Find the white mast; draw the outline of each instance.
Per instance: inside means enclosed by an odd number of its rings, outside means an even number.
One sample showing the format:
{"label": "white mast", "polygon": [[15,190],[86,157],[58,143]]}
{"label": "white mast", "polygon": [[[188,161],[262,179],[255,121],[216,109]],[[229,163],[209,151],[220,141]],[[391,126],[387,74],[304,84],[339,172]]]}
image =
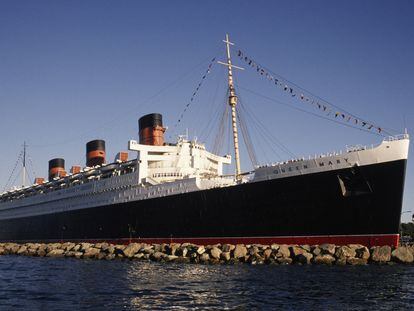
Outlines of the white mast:
{"label": "white mast", "polygon": [[226,34],[226,40],[222,40],[225,44],[226,42],[227,61],[226,63],[222,62],[217,62],[228,67],[228,77],[229,97],[228,102],[231,108],[232,116],[232,120],[233,136],[235,156],[236,172],[236,179],[240,181],[241,175],[240,159],[239,150],[238,136],[237,123],[236,112],[237,98],[234,86],[232,69],[233,67],[239,69],[243,70],[243,68],[233,65],[232,66],[230,50],[230,45],[235,45],[229,41],[229,36],[230,35]]}

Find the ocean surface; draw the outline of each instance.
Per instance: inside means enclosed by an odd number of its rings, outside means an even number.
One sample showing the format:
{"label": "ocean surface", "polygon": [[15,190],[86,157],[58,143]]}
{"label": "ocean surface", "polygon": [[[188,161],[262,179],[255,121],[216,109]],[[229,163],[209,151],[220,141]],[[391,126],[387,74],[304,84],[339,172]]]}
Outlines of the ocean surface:
{"label": "ocean surface", "polygon": [[232,310],[403,310],[414,309],[414,266],[361,266],[357,267],[345,266],[263,266],[241,265],[202,265],[146,262],[136,261],[106,261],[25,257],[21,256],[0,256],[0,310],[166,310],[209,309]]}

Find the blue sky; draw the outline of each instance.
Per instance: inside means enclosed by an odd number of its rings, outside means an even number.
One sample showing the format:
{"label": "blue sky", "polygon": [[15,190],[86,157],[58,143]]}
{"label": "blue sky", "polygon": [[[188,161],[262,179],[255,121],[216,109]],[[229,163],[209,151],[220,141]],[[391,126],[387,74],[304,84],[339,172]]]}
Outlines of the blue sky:
{"label": "blue sky", "polygon": [[[1,190],[8,179],[24,140],[29,144],[29,152],[33,167],[29,173],[46,176],[48,159],[64,156],[68,168],[74,164],[84,164],[85,142],[97,138],[105,139],[110,160],[118,151],[126,149],[127,141],[137,137],[137,119],[147,112],[161,112],[171,137],[188,129],[190,134],[212,145],[216,133],[214,117],[224,101],[225,71],[218,64],[213,67],[179,126],[174,126],[213,57],[224,58],[224,47],[221,41],[227,31],[240,49],[274,72],[353,114],[401,133],[406,126],[411,132],[414,122],[414,110],[412,102],[414,97],[414,61],[414,4],[410,1],[118,1],[4,1],[0,2],[0,100],[2,144],[0,148]],[[236,71],[236,81],[242,104],[252,111],[269,132],[293,154],[304,156],[344,149],[346,144],[379,144],[381,137],[333,123],[296,110],[292,106],[318,114],[319,112],[272,86],[247,67],[244,72]],[[265,140],[257,125],[246,116],[260,163],[291,158],[289,154]],[[409,161],[405,195],[404,210],[414,210],[414,172]],[[288,105],[280,105],[253,94],[249,89]],[[251,167],[244,149],[242,165],[245,170]],[[244,63],[235,57],[235,64],[246,67]],[[412,213],[405,213],[402,220],[407,221]]]}

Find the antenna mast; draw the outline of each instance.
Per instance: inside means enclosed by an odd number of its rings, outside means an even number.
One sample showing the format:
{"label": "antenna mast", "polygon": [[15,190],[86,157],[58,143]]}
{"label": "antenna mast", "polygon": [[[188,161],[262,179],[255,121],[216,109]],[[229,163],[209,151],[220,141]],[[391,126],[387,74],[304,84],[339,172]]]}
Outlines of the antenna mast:
{"label": "antenna mast", "polygon": [[222,40],[226,45],[227,59],[226,63],[220,61],[217,63],[224,65],[228,67],[228,79],[229,95],[228,102],[231,108],[232,120],[233,136],[235,156],[236,172],[236,179],[239,180],[241,179],[241,174],[240,159],[238,138],[238,134],[236,114],[237,97],[234,86],[232,68],[235,68],[243,70],[244,68],[239,67],[232,64],[231,59],[230,49],[230,45],[234,45],[235,44],[229,41],[229,36],[230,35],[226,34],[226,40]]}
{"label": "antenna mast", "polygon": [[25,187],[26,183],[26,148],[27,146],[25,141],[24,140],[23,151],[23,158],[22,165],[23,163],[22,177],[23,187]]}

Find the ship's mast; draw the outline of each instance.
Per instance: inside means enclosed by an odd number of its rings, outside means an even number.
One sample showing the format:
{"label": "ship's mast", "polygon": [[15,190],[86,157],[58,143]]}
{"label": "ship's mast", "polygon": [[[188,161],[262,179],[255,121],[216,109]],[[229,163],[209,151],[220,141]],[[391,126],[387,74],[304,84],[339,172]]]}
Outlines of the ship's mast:
{"label": "ship's mast", "polygon": [[217,62],[228,67],[228,79],[229,95],[228,102],[231,108],[232,120],[233,138],[235,155],[236,173],[236,179],[240,180],[241,176],[240,157],[239,151],[238,134],[236,113],[237,97],[234,86],[233,75],[232,69],[235,68],[243,70],[243,68],[233,65],[232,66],[230,50],[230,45],[235,45],[229,41],[229,36],[230,35],[226,34],[226,39],[222,41],[226,44],[227,61],[226,63],[222,62]]}
{"label": "ship's mast", "polygon": [[26,183],[26,148],[27,146],[25,141],[24,140],[23,149],[23,158],[22,163],[23,167],[22,172],[22,186],[25,187]]}

